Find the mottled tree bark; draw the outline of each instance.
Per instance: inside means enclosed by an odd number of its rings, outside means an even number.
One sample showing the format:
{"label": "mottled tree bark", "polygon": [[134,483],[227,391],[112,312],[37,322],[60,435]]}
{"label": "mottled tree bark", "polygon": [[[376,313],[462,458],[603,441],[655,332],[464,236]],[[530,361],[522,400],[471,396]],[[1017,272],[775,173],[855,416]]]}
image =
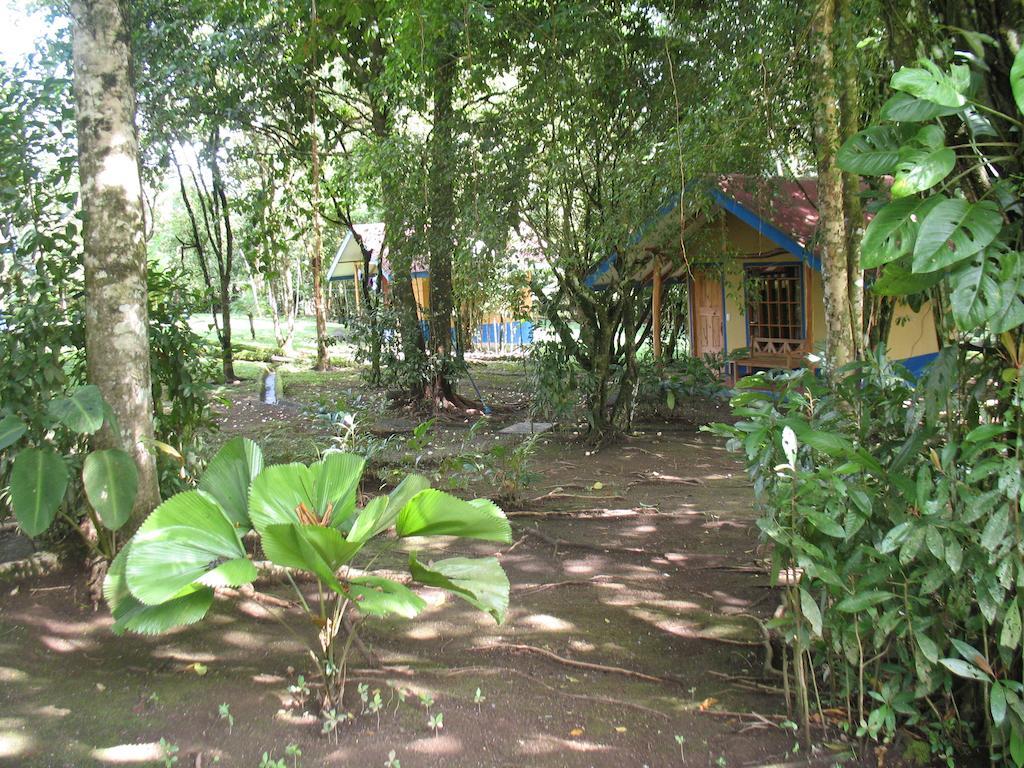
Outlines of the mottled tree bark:
{"label": "mottled tree bark", "polygon": [[[124,445],[132,455],[139,470],[139,490],[132,517],[136,524],[160,502],[155,460],[151,451],[153,436],[153,409],[149,352],[144,218],[135,115],[135,96],[130,75],[129,37],[119,0],[71,0],[74,81],[82,205],[84,217],[85,321],[88,379],[98,387],[118,418]],[[122,440],[106,429],[95,438],[98,447],[117,446]]]}
{"label": "mottled tree bark", "polygon": [[836,159],[841,140],[841,120],[839,82],[835,57],[835,24],[837,12],[836,0],[820,0],[813,19],[814,61],[819,86],[816,94],[814,135],[817,149],[818,183],[818,205],[821,218],[822,270],[827,338],[826,347],[830,365],[836,369],[853,360],[856,354],[850,295],[850,271],[843,176]]}
{"label": "mottled tree bark", "polygon": [[452,278],[452,266],[455,244],[454,125],[453,100],[457,57],[445,47],[434,70],[433,99],[433,123],[430,143],[429,194],[429,228],[427,233],[430,280],[430,312],[429,316],[430,350],[434,360],[434,381],[430,384],[435,402],[450,400],[453,393],[450,375],[452,349],[451,334],[453,311]]}
{"label": "mottled tree bark", "polygon": [[321,198],[320,179],[321,172],[319,151],[317,99],[315,84],[317,61],[317,0],[313,0],[311,21],[313,40],[313,50],[314,82],[311,91],[311,166],[312,184],[311,209],[313,232],[310,266],[312,274],[312,288],[317,340],[317,358],[314,368],[318,371],[325,371],[329,366],[325,299],[323,283],[323,243],[320,213]]}

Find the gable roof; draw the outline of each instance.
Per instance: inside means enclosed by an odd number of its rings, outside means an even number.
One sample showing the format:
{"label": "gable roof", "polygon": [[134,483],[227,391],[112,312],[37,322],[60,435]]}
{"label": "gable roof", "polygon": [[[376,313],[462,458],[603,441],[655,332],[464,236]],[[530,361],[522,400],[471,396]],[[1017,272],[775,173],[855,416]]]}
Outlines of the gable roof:
{"label": "gable roof", "polygon": [[[351,229],[346,234],[338,248],[327,274],[328,280],[338,280],[353,279],[355,272],[355,267],[363,263],[363,255],[358,243],[354,237]],[[371,254],[371,271],[375,270],[377,262],[384,240],[384,225],[381,221],[372,223],[355,224],[353,228]]]}
{"label": "gable roof", "polygon": [[[737,217],[759,234],[820,272],[821,264],[814,245],[819,219],[817,204],[818,181],[814,178],[790,179],[779,177],[758,177],[739,174],[729,174],[695,184],[715,205]],[[652,218],[640,225],[629,237],[629,245],[640,245],[647,234],[656,228],[680,203],[680,195],[672,194]],[[606,280],[602,279],[616,264],[619,255],[614,250],[596,265],[583,281],[588,287],[600,289]],[[640,269],[633,279],[646,279],[650,277],[653,268],[649,265]],[[679,278],[680,268],[665,276]],[[704,221],[697,216],[693,223],[697,226]]]}

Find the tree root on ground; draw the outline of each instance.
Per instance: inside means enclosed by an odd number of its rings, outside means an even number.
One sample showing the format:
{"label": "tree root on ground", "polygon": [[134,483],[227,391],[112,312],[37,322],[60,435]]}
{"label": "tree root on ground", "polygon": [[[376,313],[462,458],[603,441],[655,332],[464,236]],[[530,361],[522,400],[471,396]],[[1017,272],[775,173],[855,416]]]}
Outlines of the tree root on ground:
{"label": "tree root on ground", "polygon": [[649,556],[655,554],[639,548],[621,547],[610,545],[595,545],[582,542],[575,542],[549,536],[541,532],[534,526],[513,526],[518,530],[533,536],[555,547],[557,552],[558,546],[583,549],[600,552],[619,552]]}
{"label": "tree root on ground", "polygon": [[503,650],[527,652],[542,656],[548,659],[565,665],[588,670],[631,677],[650,682],[683,684],[679,681],[668,677],[660,677],[624,668],[568,659],[545,649],[524,644],[497,643],[492,645],[473,647],[468,650],[479,652],[483,652],[495,650]]}

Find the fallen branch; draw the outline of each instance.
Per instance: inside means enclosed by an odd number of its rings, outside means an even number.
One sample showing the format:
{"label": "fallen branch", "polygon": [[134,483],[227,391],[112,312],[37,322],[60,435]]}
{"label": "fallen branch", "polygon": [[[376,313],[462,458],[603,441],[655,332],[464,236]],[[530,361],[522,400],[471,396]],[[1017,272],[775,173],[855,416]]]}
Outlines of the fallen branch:
{"label": "fallen branch", "polygon": [[541,532],[534,526],[515,526],[516,528],[545,542],[557,548],[563,546],[602,552],[609,552],[613,551],[633,554],[650,555],[653,553],[638,548],[621,547],[610,545],[597,545],[576,541],[571,541],[549,536]]}
{"label": "fallen branch", "polygon": [[508,518],[565,518],[588,519],[612,519],[657,514],[657,510],[649,507],[641,507],[618,509],[612,509],[600,507],[589,508],[545,511],[539,510],[522,510],[505,513]]}
{"label": "fallen branch", "polygon": [[629,487],[642,484],[662,484],[675,485],[704,486],[705,482],[698,478],[686,477],[682,477],[671,475],[666,475],[656,472],[639,472],[632,474],[640,479],[630,483]]}
{"label": "fallen branch", "polygon": [[545,649],[524,644],[516,644],[498,643],[493,645],[471,648],[472,651],[508,650],[526,652],[536,654],[565,665],[588,670],[631,677],[651,682],[662,683],[670,682],[680,684],[677,680],[656,676],[624,668],[568,659]]}

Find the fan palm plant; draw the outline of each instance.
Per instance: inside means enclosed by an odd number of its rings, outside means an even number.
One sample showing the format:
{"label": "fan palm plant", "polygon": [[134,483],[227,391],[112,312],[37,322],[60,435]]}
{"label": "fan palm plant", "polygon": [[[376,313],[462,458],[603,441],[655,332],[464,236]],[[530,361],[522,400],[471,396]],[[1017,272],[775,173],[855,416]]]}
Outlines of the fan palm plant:
{"label": "fan palm plant", "polygon": [[[501,509],[487,499],[463,500],[429,487],[427,478],[410,474],[391,492],[359,505],[359,486],[366,461],[358,455],[332,451],[310,466],[296,463],[264,467],[260,448],[250,440],[237,438],[227,443],[211,462],[195,490],[182,492],[165,501],[150,515],[112,563],[103,589],[115,620],[114,631],[154,634],[202,620],[212,605],[216,588],[250,585],[259,573],[244,547],[243,535],[255,530],[267,559],[285,570],[296,597],[295,608],[305,614],[311,628],[309,651],[325,682],[324,706],[331,709],[341,704],[349,648],[354,638],[353,617],[396,615],[413,618],[425,608],[426,602],[404,583],[368,570],[380,556],[404,537],[449,536],[500,542],[510,542],[510,526]],[[497,559],[456,557],[425,563],[413,552],[408,559],[409,581],[449,591],[501,622],[508,607],[509,581]],[[316,582],[308,597],[297,583],[299,577]],[[392,528],[396,536],[384,537]]]}

